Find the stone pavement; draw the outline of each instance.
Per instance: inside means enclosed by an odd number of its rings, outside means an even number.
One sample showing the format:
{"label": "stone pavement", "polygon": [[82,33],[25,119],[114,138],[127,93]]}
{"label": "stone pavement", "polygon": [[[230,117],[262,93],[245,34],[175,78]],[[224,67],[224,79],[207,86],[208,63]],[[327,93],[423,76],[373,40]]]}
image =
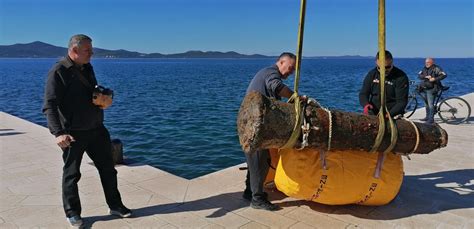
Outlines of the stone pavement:
{"label": "stone pavement", "polygon": [[[449,134],[448,146],[427,155],[413,155],[411,161],[405,160],[405,177],[399,195],[387,206],[369,207],[353,205],[345,206],[328,206],[286,197],[277,191],[270,192],[270,198],[282,206],[282,211],[270,212],[248,208],[249,203],[240,198],[246,172],[238,170],[239,165],[190,180],[184,179],[150,166],[137,163],[118,166],[119,187],[125,204],[134,210],[135,218],[121,219],[109,215],[97,172],[90,159],[85,155],[81,168],[82,176],[79,187],[86,227],[101,228],[467,228],[474,228],[474,120],[471,116],[471,123],[452,125],[440,124]],[[61,194],[61,176],[62,164],[61,153],[47,129],[0,111],[0,228],[69,228],[62,209]],[[463,96],[474,106],[474,93]],[[423,115],[424,111],[416,112],[415,119]]]}

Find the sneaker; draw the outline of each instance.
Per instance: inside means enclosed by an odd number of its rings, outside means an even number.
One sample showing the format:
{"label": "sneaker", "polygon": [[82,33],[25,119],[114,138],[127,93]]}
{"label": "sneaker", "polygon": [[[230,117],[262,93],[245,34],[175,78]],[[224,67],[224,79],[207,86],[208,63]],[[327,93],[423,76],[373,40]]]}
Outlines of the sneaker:
{"label": "sneaker", "polygon": [[428,119],[428,117],[427,117],[420,119],[420,121],[427,121]]}
{"label": "sneaker", "polygon": [[429,120],[425,121],[426,124],[434,124],[434,120],[427,119]]}
{"label": "sneaker", "polygon": [[83,221],[81,217],[82,216],[77,215],[76,216],[68,217],[67,219],[71,226],[74,227],[79,228],[83,226]]}
{"label": "sneaker", "polygon": [[132,211],[124,206],[116,208],[113,209],[110,209],[109,213],[112,215],[114,215],[123,218],[127,218],[131,216],[132,216]]}
{"label": "sneaker", "polygon": [[259,201],[253,200],[251,202],[250,207],[254,208],[255,209],[261,209],[271,211],[275,211],[280,209],[281,208],[277,205],[273,204],[267,200],[265,199],[261,200],[257,200]]}

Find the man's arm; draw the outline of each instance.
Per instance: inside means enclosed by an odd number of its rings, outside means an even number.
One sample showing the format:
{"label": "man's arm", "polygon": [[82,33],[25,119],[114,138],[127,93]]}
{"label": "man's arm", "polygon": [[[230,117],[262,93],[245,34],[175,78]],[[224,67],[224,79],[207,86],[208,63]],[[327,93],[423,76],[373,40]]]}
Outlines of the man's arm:
{"label": "man's arm", "polygon": [[46,115],[49,131],[57,137],[66,133],[62,126],[60,122],[58,106],[60,104],[65,92],[65,86],[59,75],[56,70],[52,70],[48,73],[48,77],[45,88],[44,101],[42,112]]}
{"label": "man's arm", "polygon": [[359,101],[361,106],[364,107],[368,104],[369,104],[369,98],[371,91],[372,82],[373,80],[369,72],[366,76],[363,82],[362,87],[359,92]]}
{"label": "man's arm", "polygon": [[265,82],[267,89],[271,91],[273,95],[278,95],[282,97],[289,98],[292,96],[293,92],[293,91],[286,86],[282,81],[279,75],[276,74],[278,73],[272,73],[272,74],[267,77],[266,76]]}
{"label": "man's arm", "polygon": [[405,110],[406,106],[408,102],[409,86],[409,82],[408,78],[404,72],[402,77],[396,82],[395,95],[396,103],[389,111],[389,112],[392,117],[397,115],[399,114],[403,114]]}
{"label": "man's arm", "polygon": [[440,81],[446,78],[447,76],[447,74],[440,68],[442,67],[436,66],[436,68],[434,70],[435,73],[433,77],[434,77],[434,80],[439,82]]}
{"label": "man's arm", "polygon": [[293,94],[294,93],[291,89],[290,90],[288,86],[284,85],[284,87],[278,92],[279,96],[287,98],[290,98]]}
{"label": "man's arm", "polygon": [[421,70],[418,72],[418,77],[420,80],[424,80],[426,77],[427,76],[425,71]]}

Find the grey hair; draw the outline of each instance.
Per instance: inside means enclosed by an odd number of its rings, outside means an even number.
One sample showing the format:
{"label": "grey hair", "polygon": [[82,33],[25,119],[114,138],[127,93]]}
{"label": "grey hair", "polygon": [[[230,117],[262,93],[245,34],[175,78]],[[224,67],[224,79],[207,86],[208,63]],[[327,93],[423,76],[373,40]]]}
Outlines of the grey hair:
{"label": "grey hair", "polygon": [[92,42],[92,40],[89,36],[82,34],[76,34],[71,37],[69,41],[68,48],[70,49],[77,46],[78,48],[82,43],[83,41]]}

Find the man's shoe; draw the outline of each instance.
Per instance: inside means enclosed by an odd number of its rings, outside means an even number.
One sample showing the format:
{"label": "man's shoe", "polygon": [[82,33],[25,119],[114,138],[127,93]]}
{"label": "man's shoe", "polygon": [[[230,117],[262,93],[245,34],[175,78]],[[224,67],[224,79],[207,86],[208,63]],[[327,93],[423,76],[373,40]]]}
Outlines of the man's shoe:
{"label": "man's shoe", "polygon": [[116,208],[113,209],[110,209],[109,213],[112,215],[118,216],[122,218],[127,218],[131,216],[132,216],[132,211],[124,206]]}
{"label": "man's shoe", "polygon": [[76,216],[68,217],[67,219],[70,224],[72,227],[76,227],[79,228],[83,226],[83,221],[81,217],[82,216],[77,215]]}
{"label": "man's shoe", "polygon": [[420,121],[427,121],[428,119],[428,117],[427,117],[420,119]]}
{"label": "man's shoe", "polygon": [[273,204],[267,200],[265,199],[261,200],[257,200],[259,201],[253,200],[251,202],[250,207],[254,208],[255,209],[261,209],[271,211],[275,211],[280,209],[281,208],[277,205]]}

